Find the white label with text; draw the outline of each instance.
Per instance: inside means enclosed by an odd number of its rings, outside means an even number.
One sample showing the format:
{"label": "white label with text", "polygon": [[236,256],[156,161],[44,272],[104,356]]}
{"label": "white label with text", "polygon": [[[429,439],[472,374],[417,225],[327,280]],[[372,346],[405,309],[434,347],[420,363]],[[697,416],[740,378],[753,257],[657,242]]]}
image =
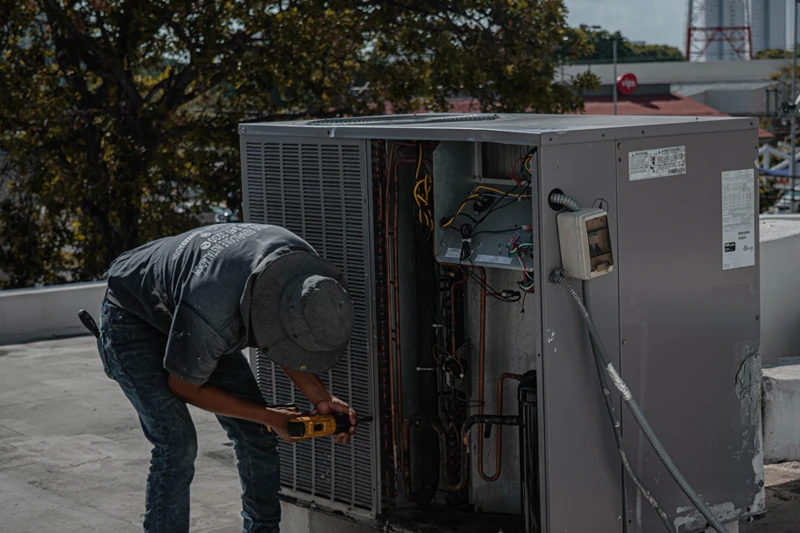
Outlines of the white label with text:
{"label": "white label with text", "polygon": [[723,270],[755,266],[755,173],[754,169],[739,170],[722,172],[722,254]]}
{"label": "white label with text", "polygon": [[666,177],[686,174],[687,170],[686,159],[686,146],[675,146],[675,147],[629,152],[629,181],[635,181]]}

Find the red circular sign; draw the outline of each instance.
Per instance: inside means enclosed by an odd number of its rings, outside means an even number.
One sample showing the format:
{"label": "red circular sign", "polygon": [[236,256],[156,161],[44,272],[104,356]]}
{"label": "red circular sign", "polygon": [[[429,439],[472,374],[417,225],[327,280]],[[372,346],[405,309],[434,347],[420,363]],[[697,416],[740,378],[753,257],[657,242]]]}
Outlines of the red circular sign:
{"label": "red circular sign", "polygon": [[622,75],[617,78],[617,88],[619,92],[624,95],[631,94],[635,90],[638,85],[638,81],[635,75],[631,73],[627,73]]}

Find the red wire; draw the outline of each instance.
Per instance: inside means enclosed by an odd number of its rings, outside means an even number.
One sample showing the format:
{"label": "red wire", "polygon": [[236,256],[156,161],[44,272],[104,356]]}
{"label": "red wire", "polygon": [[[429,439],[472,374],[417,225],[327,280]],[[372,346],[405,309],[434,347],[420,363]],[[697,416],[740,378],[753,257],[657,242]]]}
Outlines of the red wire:
{"label": "red wire", "polygon": [[520,178],[519,177],[514,175],[514,171],[516,167],[517,163],[523,159],[522,157],[518,157],[514,162],[511,169],[511,179],[520,187],[522,183]]}

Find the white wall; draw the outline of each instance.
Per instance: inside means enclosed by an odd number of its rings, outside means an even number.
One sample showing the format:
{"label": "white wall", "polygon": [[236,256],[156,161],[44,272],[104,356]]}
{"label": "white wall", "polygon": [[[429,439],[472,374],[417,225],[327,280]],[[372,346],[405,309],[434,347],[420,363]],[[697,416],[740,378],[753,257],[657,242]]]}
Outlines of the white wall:
{"label": "white wall", "polygon": [[703,97],[701,100],[693,94],[690,98],[705,104],[723,113],[735,115],[761,115],[766,113],[766,88],[752,90],[729,91],[721,90],[713,90],[702,93]]}
{"label": "white wall", "polygon": [[62,336],[89,334],[77,317],[79,309],[88,310],[99,322],[99,311],[106,289],[106,282],[80,283],[38,288],[0,291],[0,345],[28,342]]}
{"label": "white wall", "polygon": [[761,353],[765,361],[781,357],[793,357],[800,356],[800,275],[797,270],[800,263],[800,215],[770,215],[761,217],[760,237],[761,247],[760,255],[761,261]]}
{"label": "white wall", "polygon": [[[618,65],[618,74],[630,72],[636,75],[640,84],[668,84],[672,85],[689,84],[718,84],[742,82],[763,82],[785,65],[789,65],[790,59],[771,59],[769,60],[735,61],[696,62],[679,61],[675,62],[659,62],[627,63]],[[611,84],[613,79],[613,64],[601,64],[599,65],[575,65],[564,68],[564,78],[568,79],[575,75],[588,70],[600,76],[602,84]],[[556,80],[560,77],[561,69],[556,69]]]}

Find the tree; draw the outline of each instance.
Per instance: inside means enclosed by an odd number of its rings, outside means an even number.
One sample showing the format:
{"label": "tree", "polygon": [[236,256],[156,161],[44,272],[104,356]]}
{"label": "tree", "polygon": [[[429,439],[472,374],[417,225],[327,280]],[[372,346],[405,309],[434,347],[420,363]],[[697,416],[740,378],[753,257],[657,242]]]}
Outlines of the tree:
{"label": "tree", "polygon": [[[769,79],[774,82],[774,88],[776,95],[777,116],[783,121],[788,122],[792,115],[792,106],[794,99],[792,92],[792,65],[786,65],[779,68],[776,72],[771,75]],[[800,68],[798,68],[798,76],[800,76]]]}
{"label": "tree", "polygon": [[618,62],[652,61],[684,61],[685,57],[679,49],[666,45],[649,45],[633,44],[618,31],[612,34],[606,30],[594,30],[583,28],[586,32],[587,38],[593,49],[588,53],[582,56],[582,60],[594,63],[611,63],[613,59],[613,42],[617,40],[617,56]]}
{"label": "tree", "polygon": [[339,116],[382,112],[387,101],[398,110],[445,109],[451,95],[473,95],[487,111],[565,112],[582,109],[581,93],[598,85],[592,74],[578,76],[569,84],[552,82],[556,56],[575,59],[590,49],[583,33],[569,30],[563,0],[453,0],[432,2],[208,0],[24,0],[1,3],[0,17],[0,149],[10,152],[8,169],[0,172],[0,187],[7,186],[10,194],[0,207],[0,269],[9,276],[8,286],[96,279],[119,253],[158,237],[184,230],[196,222],[174,208],[192,196],[200,203],[223,202],[234,208],[241,203],[236,125],[242,119]]}

